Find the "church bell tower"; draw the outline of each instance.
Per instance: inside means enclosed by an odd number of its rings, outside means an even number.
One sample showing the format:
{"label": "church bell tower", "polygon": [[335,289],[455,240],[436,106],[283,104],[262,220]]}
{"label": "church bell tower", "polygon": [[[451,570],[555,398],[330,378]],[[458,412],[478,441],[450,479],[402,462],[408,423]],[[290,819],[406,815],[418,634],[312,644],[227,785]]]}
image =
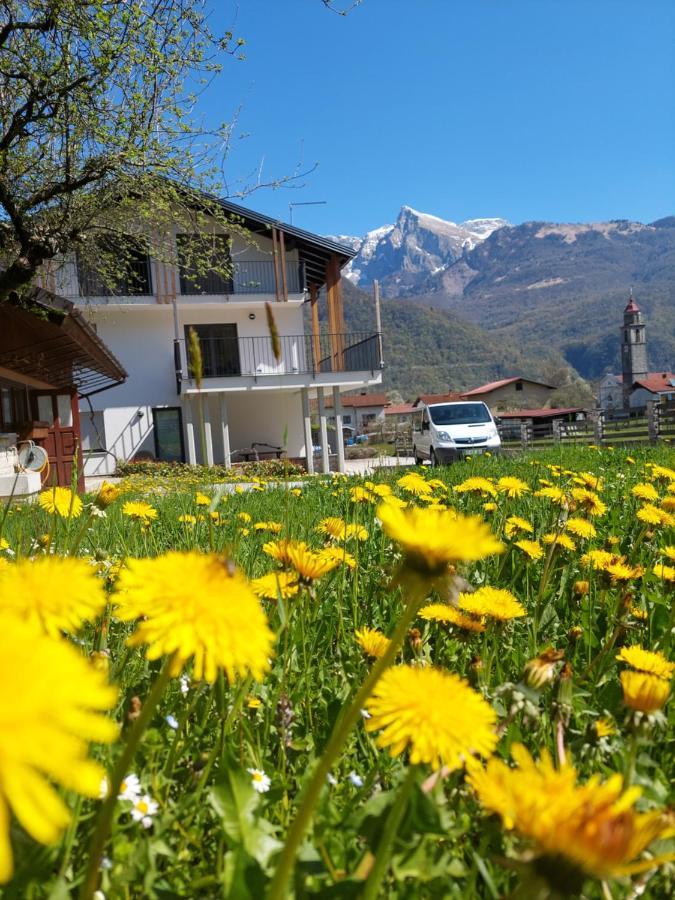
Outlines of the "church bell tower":
{"label": "church bell tower", "polygon": [[648,374],[645,328],[642,313],[633,296],[632,290],[623,314],[621,349],[624,407],[628,407],[628,399],[633,383],[638,379],[644,377]]}

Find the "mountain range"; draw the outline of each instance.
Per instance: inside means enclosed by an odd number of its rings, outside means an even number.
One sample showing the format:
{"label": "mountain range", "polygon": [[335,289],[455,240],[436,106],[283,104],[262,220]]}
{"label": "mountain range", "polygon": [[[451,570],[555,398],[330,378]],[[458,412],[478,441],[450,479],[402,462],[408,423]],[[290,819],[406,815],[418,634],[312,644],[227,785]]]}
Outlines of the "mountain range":
{"label": "mountain range", "polygon": [[[646,224],[625,220],[591,223],[526,222],[517,226],[499,218],[472,219],[459,224],[403,206],[394,225],[381,226],[362,237],[337,235],[336,239],[358,251],[345,274],[356,290],[346,292],[346,320],[362,321],[359,294],[379,280],[383,298],[385,346],[400,347],[409,342],[395,331],[400,326],[426,333],[431,324],[436,334],[446,333],[446,354],[468,379],[451,378],[452,387],[467,388],[480,382],[467,372],[470,364],[490,378],[513,374],[535,375],[563,363],[589,380],[609,371],[620,371],[619,336],[623,309],[631,288],[645,314],[650,369],[672,369],[675,362],[675,216]],[[434,359],[420,359],[414,342],[394,366],[434,368]],[[459,324],[473,327],[470,347],[452,338]],[[406,380],[396,369],[388,373],[387,382],[398,386]]]}

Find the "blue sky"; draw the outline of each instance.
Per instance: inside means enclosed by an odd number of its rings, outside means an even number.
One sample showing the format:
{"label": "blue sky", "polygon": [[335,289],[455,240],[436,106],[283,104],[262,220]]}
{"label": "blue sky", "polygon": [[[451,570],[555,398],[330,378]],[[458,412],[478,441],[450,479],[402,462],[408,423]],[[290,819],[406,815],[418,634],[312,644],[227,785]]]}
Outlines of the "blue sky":
{"label": "blue sky", "polygon": [[287,220],[289,202],[325,200],[327,205],[295,208],[293,222],[313,232],[356,234],[392,221],[403,203],[454,221],[500,215],[514,222],[536,219],[575,221],[627,218],[649,221],[675,212],[675,0],[365,0],[345,18],[328,12],[319,0],[214,0],[214,28],[231,27],[246,40],[246,61],[225,60],[224,71],[200,103],[206,121],[230,120],[238,110],[232,148],[226,167],[232,193],[261,174],[263,182],[318,163],[317,168],[291,188],[257,191],[242,203]]}

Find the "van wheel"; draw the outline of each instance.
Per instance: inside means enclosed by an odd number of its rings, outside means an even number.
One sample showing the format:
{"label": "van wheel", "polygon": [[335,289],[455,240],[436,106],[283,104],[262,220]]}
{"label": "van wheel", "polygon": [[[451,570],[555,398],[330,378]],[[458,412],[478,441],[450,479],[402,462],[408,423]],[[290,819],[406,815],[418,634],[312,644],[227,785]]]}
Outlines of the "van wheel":
{"label": "van wheel", "polygon": [[438,463],[436,455],[434,450],[432,449],[431,448],[430,455],[430,463],[431,467],[437,467]]}

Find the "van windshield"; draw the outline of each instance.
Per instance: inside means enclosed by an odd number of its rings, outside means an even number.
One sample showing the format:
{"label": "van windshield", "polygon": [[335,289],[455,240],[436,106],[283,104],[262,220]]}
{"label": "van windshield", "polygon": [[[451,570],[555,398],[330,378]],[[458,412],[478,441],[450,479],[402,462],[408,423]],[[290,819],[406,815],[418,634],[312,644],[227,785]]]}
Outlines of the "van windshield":
{"label": "van windshield", "polygon": [[446,404],[429,407],[429,412],[434,425],[462,425],[487,423],[491,421],[489,410],[483,402],[477,403]]}

